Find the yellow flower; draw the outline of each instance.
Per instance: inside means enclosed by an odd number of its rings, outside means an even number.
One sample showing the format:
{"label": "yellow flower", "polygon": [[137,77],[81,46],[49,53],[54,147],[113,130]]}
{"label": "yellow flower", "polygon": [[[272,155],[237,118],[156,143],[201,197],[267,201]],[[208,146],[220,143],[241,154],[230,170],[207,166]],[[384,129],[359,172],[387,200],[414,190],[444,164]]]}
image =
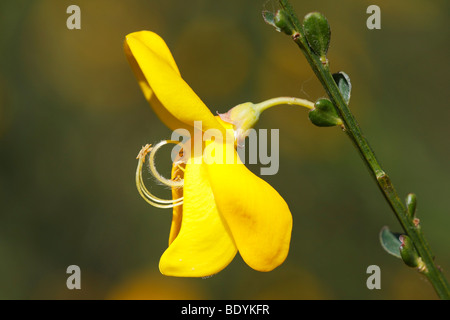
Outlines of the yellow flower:
{"label": "yellow flower", "polygon": [[[173,219],[169,239],[169,246],[161,257],[159,267],[162,274],[170,276],[189,277],[203,277],[215,274],[225,268],[233,259],[238,251],[246,263],[252,268],[259,271],[271,271],[282,263],[288,254],[292,227],[292,216],[286,203],[276,190],[267,183],[249,171],[239,159],[236,151],[233,146],[235,164],[225,164],[191,161],[185,164],[174,163],[172,175],[173,182],[177,176],[183,179],[182,188],[174,185],[172,192]],[[162,38],[153,32],[143,31],[127,35],[124,45],[126,55],[137,78],[144,95],[159,118],[172,130],[182,128],[193,130],[194,121],[201,121],[203,130],[214,129],[224,132],[234,126],[213,115],[202,101],[182,78],[170,51]],[[220,142],[209,142],[221,147]]]}

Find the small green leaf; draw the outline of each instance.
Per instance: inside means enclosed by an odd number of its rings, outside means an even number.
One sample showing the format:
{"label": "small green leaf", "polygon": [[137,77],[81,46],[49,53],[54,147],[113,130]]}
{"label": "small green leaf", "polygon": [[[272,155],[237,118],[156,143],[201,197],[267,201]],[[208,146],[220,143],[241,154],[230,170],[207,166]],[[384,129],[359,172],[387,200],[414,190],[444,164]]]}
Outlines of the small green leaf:
{"label": "small green leaf", "polygon": [[279,27],[276,27],[274,19],[275,19],[275,14],[273,12],[269,11],[263,11],[262,13],[264,21],[268,24],[273,26],[278,30],[276,31],[281,31],[277,28]]}
{"label": "small green leaf", "polygon": [[350,77],[344,72],[342,70],[341,72],[333,74],[333,78],[339,89],[343,97],[347,104],[348,106],[350,99],[352,86],[351,85]]}
{"label": "small green leaf", "polygon": [[402,243],[399,238],[402,235],[399,233],[392,233],[387,226],[386,226],[381,229],[379,236],[381,244],[384,250],[390,254],[398,258],[401,258],[400,249],[400,247]]}
{"label": "small green leaf", "polygon": [[321,127],[327,127],[334,126],[342,124],[342,120],[340,118],[336,109],[330,100],[323,98],[316,100],[314,107],[308,114],[310,121],[315,125]]}
{"label": "small green leaf", "polygon": [[311,49],[321,58],[326,56],[329,46],[330,41],[331,33],[330,27],[327,20],[325,16],[318,12],[313,12],[306,15],[303,22],[303,27],[305,32],[305,36]]}

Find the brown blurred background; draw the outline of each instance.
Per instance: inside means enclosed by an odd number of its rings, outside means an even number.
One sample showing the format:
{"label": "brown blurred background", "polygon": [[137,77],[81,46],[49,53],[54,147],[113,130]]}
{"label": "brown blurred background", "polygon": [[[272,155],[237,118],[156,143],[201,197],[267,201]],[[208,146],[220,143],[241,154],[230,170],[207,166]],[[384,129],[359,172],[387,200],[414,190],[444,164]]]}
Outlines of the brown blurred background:
{"label": "brown blurred background", "polygon": [[[122,44],[126,34],[143,29],[155,31],[166,40],[185,79],[213,112],[224,112],[234,105],[248,101],[259,102],[272,97],[289,95],[315,100],[325,94],[298,48],[285,36],[264,23],[260,11],[274,7],[265,0],[211,0],[47,1],[3,0],[0,5],[0,299],[261,299],[436,299],[435,293],[425,279],[382,250],[377,237],[382,226],[389,225],[393,231],[400,231],[399,225],[346,136],[338,128],[317,128],[308,122],[306,110],[285,106],[272,109],[263,114],[257,128],[280,128],[280,170],[277,175],[262,177],[275,187],[288,203],[295,218],[290,253],[284,265],[269,273],[260,273],[249,268],[239,256],[224,271],[209,279],[164,278],[158,271],[158,259],[166,248],[172,211],[150,207],[138,195],[134,181],[137,153],[142,145],[169,138],[171,132],[158,121],[142,95],[123,53]],[[450,216],[447,202],[450,189],[448,81],[449,67],[449,2],[444,0],[422,1],[292,0],[300,18],[310,11],[321,11],[331,23],[332,39],[328,57],[333,71],[344,70],[352,78],[353,90],[350,105],[371,144],[402,197],[411,192],[418,194],[418,216],[438,262],[449,277],[450,261]],[[66,268],[73,264],[81,266],[82,290],[71,291],[66,288]],[[81,7],[81,30],[68,30],[66,9],[71,3]],[[368,30],[366,9],[372,3],[381,7],[381,30]],[[366,289],[367,267],[373,264],[381,267],[381,290]]]}

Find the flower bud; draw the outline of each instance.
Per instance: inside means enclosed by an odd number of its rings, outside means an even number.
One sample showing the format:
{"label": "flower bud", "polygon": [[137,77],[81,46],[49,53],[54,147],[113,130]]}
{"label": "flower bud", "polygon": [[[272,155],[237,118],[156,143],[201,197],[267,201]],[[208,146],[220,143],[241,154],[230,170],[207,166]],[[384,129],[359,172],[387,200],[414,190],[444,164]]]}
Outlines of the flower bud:
{"label": "flower bud", "polygon": [[407,195],[406,202],[408,212],[411,218],[414,218],[415,216],[417,202],[416,197],[416,195],[412,193],[411,193]]}
{"label": "flower bud", "polygon": [[404,262],[407,266],[415,268],[416,267],[418,267],[421,261],[416,249],[415,249],[414,245],[409,237],[405,235],[403,235],[399,237],[400,242],[401,240],[400,251],[401,257]]}

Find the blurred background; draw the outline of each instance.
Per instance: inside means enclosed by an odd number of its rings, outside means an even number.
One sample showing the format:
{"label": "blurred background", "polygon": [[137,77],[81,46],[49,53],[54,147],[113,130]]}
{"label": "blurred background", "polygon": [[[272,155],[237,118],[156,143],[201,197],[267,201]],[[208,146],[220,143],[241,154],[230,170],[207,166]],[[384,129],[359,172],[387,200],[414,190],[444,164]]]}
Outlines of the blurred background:
{"label": "blurred background", "polygon": [[[213,112],[225,112],[233,106],[246,101],[258,102],[277,96],[294,96],[314,100],[326,95],[300,51],[290,39],[264,23],[260,13],[275,6],[265,0],[191,0],[66,1],[58,0],[2,0],[0,9],[0,299],[436,299],[434,291],[425,279],[382,250],[378,238],[379,230],[387,224],[394,231],[400,231],[400,227],[348,138],[337,128],[317,128],[310,123],[304,109],[286,106],[271,109],[263,114],[257,128],[280,129],[280,169],[277,175],[263,177],[287,200],[294,218],[290,253],[284,264],[270,273],[260,273],[247,266],[238,255],[226,269],[209,279],[164,278],[158,271],[158,261],[167,246],[172,211],[153,208],[141,199],[135,187],[136,156],[142,145],[167,139],[171,133],[156,117],[145,100],[123,53],[123,41],[126,34],[143,29],[155,31],[166,40],[185,79]],[[449,72],[449,2],[444,0],[428,1],[399,0],[395,1],[327,0],[292,0],[300,18],[310,11],[321,11],[328,19],[333,33],[328,56],[333,72],[342,70],[351,76],[353,88],[350,106],[385,169],[402,197],[411,192],[418,194],[418,216],[438,263],[450,277],[450,218],[447,200],[450,189],[449,108],[448,76]],[[81,30],[68,30],[66,9],[71,3],[81,7]],[[381,7],[381,30],[368,30],[366,9],[372,3]],[[68,290],[66,268],[73,263],[81,268],[81,290]],[[381,290],[368,290],[366,268],[374,264],[381,268]],[[169,165],[160,160],[163,172],[169,172]],[[164,196],[170,191],[153,188]]]}

